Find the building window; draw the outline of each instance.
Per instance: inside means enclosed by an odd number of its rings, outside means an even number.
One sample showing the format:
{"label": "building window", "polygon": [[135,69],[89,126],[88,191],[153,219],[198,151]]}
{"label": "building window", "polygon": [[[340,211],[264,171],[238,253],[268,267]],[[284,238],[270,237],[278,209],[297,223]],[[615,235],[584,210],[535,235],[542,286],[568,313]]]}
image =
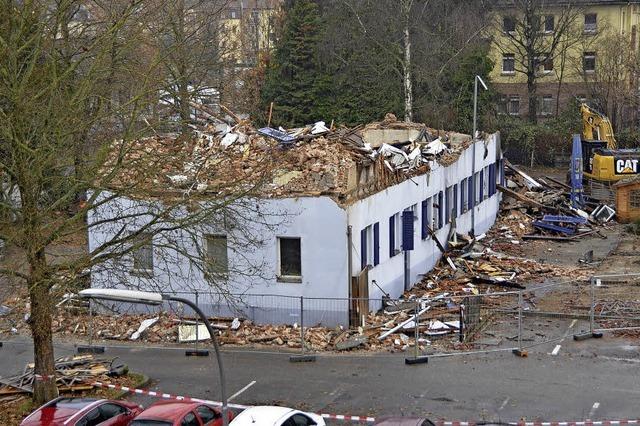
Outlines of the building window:
{"label": "building window", "polygon": [[206,267],[206,273],[213,275],[223,275],[228,273],[228,254],[227,235],[205,235],[205,247],[206,251],[205,255]]}
{"label": "building window", "polygon": [[401,240],[402,234],[402,228],[401,216],[399,212],[389,218],[389,257],[392,257],[400,253]]}
{"label": "building window", "polygon": [[451,219],[451,214],[453,205],[452,198],[452,187],[448,187],[447,189],[446,187],[445,198],[445,222],[446,224],[450,223]]}
{"label": "building window", "polygon": [[153,243],[151,235],[147,234],[144,234],[137,236],[134,243],[135,247],[132,252],[133,263],[132,272],[136,274],[151,275],[153,274],[154,265],[153,248]]}
{"label": "building window", "polygon": [[231,19],[239,19],[238,11],[235,9],[230,9],[228,12],[228,18]]}
{"label": "building window", "polygon": [[539,110],[538,114],[544,116],[548,116],[553,114],[553,106],[554,104],[553,99],[553,95],[542,95],[539,99]]}
{"label": "building window", "polygon": [[460,187],[460,199],[461,213],[464,213],[468,211],[468,178],[464,178],[461,182]]}
{"label": "building window", "polygon": [[543,74],[548,74],[552,72],[554,68],[553,59],[550,57],[541,57],[537,59],[540,72]]}
{"label": "building window", "polygon": [[458,208],[458,184],[454,184],[453,186],[452,205],[453,203],[452,210],[452,216],[453,218],[457,218],[459,209]]}
{"label": "building window", "polygon": [[379,265],[379,223],[375,223],[374,225],[370,225],[361,231],[361,269],[364,270],[367,266],[373,264],[373,266]]}
{"label": "building window", "polygon": [[437,196],[433,196],[433,206],[432,204],[433,210],[432,209],[433,217],[433,224],[432,229],[435,230],[442,228],[443,224],[443,213],[444,195],[442,191],[440,191]]}
{"label": "building window", "polygon": [[423,201],[421,206],[422,210],[421,214],[422,218],[421,235],[423,240],[428,238],[430,235],[428,228],[434,229],[432,227],[431,219],[432,201],[431,197]]}
{"label": "building window", "polygon": [[547,33],[553,33],[555,29],[555,20],[553,15],[548,15],[544,16],[544,32]]}
{"label": "building window", "polygon": [[640,208],[640,190],[631,190],[630,193],[629,201],[631,209],[632,208]]}
{"label": "building window", "polygon": [[512,54],[504,54],[502,60],[502,73],[505,74],[515,74],[515,56]]}
{"label": "building window", "polygon": [[493,163],[488,166],[488,174],[489,178],[488,189],[489,197],[495,195],[498,176],[496,175],[497,163]]}
{"label": "building window", "polygon": [[506,106],[506,110],[507,114],[514,116],[518,116],[520,113],[520,96],[518,95],[509,95]]}
{"label": "building window", "polygon": [[503,19],[503,31],[506,33],[514,33],[516,28],[516,22],[514,18],[510,16],[504,16]]}
{"label": "building window", "polygon": [[587,33],[595,33],[597,30],[597,14],[593,13],[589,13],[584,15],[584,32]]}
{"label": "building window", "polygon": [[482,201],[488,198],[488,187],[489,179],[488,166],[485,166],[480,172],[480,178],[482,187],[481,188],[481,193],[480,197]]}
{"label": "building window", "polygon": [[591,73],[595,72],[596,64],[596,53],[594,52],[586,52],[584,53],[583,64],[584,72],[587,73]]}
{"label": "building window", "polygon": [[279,273],[278,278],[280,281],[301,282],[301,238],[280,237],[278,240],[279,262]]}

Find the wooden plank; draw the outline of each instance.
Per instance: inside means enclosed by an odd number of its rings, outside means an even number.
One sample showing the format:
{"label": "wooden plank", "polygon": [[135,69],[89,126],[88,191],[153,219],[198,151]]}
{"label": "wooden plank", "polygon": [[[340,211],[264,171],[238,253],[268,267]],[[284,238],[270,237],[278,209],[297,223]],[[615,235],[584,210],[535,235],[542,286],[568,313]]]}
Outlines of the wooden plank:
{"label": "wooden plank", "polygon": [[502,192],[522,202],[530,205],[537,208],[544,209],[549,209],[549,208],[525,196],[505,187],[501,185],[497,185],[497,189]]}
{"label": "wooden plank", "polygon": [[533,178],[532,177],[516,168],[507,161],[505,161],[505,166],[516,173],[523,177],[533,188],[542,188],[542,185]]}

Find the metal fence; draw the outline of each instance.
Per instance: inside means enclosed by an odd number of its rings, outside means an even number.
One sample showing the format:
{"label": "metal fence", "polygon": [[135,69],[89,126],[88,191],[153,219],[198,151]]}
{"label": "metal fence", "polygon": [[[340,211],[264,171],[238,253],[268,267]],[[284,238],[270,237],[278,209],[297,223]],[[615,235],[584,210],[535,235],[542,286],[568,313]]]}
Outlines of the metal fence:
{"label": "metal fence", "polygon": [[[355,329],[370,342],[387,342],[390,336],[394,346],[418,356],[424,355],[437,356],[512,350],[520,353],[537,348],[553,353],[554,345],[574,336],[592,335],[604,331],[618,333],[640,332],[640,274],[597,275],[588,281],[569,281],[536,285],[510,291],[497,291],[499,285],[481,295],[476,287],[470,286],[468,294],[452,296],[444,292],[437,296],[409,299],[377,299],[325,298],[263,294],[228,294],[209,292],[179,292],[171,294],[193,300],[210,316],[247,319],[257,325],[295,325],[300,327],[302,340],[309,349],[314,349],[312,342],[305,335],[305,329],[320,327],[330,330],[340,326],[342,330]],[[349,324],[349,312],[355,305],[369,305],[370,313],[359,318],[357,324]],[[156,308],[171,311],[182,317],[192,317],[192,313],[175,303]],[[134,307],[124,304],[114,305],[107,308],[116,312],[131,311]]]}

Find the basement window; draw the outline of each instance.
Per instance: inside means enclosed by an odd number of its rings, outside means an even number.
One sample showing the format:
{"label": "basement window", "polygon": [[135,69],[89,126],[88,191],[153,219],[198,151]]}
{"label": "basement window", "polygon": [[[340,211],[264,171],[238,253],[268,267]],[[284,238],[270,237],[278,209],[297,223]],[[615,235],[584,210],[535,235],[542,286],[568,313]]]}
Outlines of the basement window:
{"label": "basement window", "polygon": [[301,238],[285,237],[279,237],[278,240],[278,281],[283,282],[293,282],[297,283],[302,282],[301,265]]}

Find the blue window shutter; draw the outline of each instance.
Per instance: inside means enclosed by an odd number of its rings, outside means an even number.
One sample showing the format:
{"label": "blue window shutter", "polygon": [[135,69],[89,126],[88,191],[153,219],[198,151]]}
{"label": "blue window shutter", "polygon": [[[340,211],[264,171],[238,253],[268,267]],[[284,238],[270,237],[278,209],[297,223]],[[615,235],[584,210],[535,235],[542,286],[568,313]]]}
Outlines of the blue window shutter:
{"label": "blue window shutter", "polygon": [[442,228],[443,226],[443,202],[444,202],[443,198],[443,193],[441,190],[438,195],[438,229]]}
{"label": "blue window shutter", "polygon": [[362,230],[361,231],[361,270],[365,269],[367,265],[367,245],[366,228]]}
{"label": "blue window shutter", "polygon": [[391,216],[389,219],[389,257],[393,257],[395,254],[395,216]]}
{"label": "blue window shutter", "polygon": [[474,185],[474,177],[472,174],[468,179],[468,201],[469,209],[475,208],[474,207],[475,190]]}
{"label": "blue window shutter", "polygon": [[428,204],[427,200],[423,200],[421,206],[421,214],[422,220],[421,233],[421,237],[422,239],[426,239],[428,235],[427,229],[428,223],[429,225],[428,218]]}
{"label": "blue window shutter", "polygon": [[480,170],[479,175],[479,202],[481,202],[483,200],[484,196],[484,170]]}
{"label": "blue window shutter", "polygon": [[466,179],[463,179],[460,185],[460,214],[464,213],[465,210],[464,209],[465,201],[464,196],[465,198],[464,186],[467,184]]}
{"label": "blue window shutter", "polygon": [[452,215],[455,219],[458,215],[458,184],[454,184],[452,197],[453,205],[453,211]]}
{"label": "blue window shutter", "polygon": [[405,210],[402,214],[402,249],[405,251],[414,250],[414,214],[412,210]]}
{"label": "blue window shutter", "polygon": [[374,243],[373,250],[374,262],[374,266],[379,264],[380,263],[379,242],[379,224],[377,221],[374,225],[373,230],[373,245]]}

